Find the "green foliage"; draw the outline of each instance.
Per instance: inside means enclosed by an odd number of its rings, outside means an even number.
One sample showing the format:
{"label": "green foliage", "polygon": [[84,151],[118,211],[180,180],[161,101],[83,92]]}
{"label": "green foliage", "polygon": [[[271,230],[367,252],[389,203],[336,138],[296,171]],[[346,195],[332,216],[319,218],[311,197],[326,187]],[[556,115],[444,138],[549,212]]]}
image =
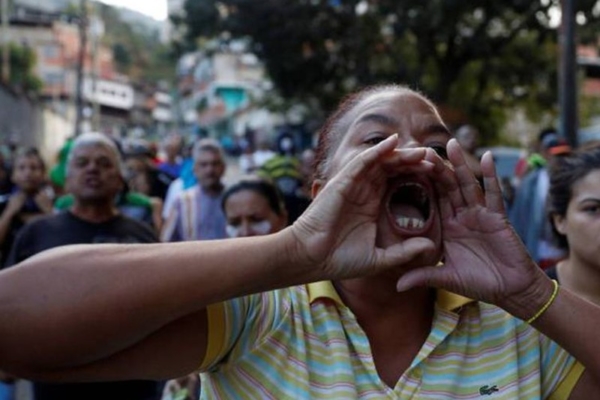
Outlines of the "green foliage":
{"label": "green foliage", "polygon": [[171,56],[167,47],[159,43],[158,32],[151,31],[141,26],[133,25],[122,20],[118,10],[108,5],[97,3],[98,14],[106,26],[103,42],[112,48],[115,62],[118,70],[133,79],[154,82],[158,80],[167,80],[172,77],[175,66],[175,62]]}
{"label": "green foliage", "polygon": [[81,10],[80,6],[72,2],[71,1],[63,10],[63,14],[67,17],[73,18],[77,18],[81,15]]}
{"label": "green foliage", "polygon": [[[592,125],[597,124],[597,118],[600,114],[600,99],[598,96],[594,96],[583,94],[581,94],[578,99],[578,119],[580,127],[587,127]],[[584,78],[583,74],[580,74],[579,81],[582,82]]]}
{"label": "green foliage", "polygon": [[132,65],[132,58],[128,50],[124,44],[120,43],[115,43],[112,47],[114,59],[119,69],[124,70],[128,70]]}
{"label": "green foliage", "polygon": [[600,99],[596,97],[586,96],[581,96],[579,99],[579,126],[584,127],[591,125],[592,119],[595,116],[600,115]]}
{"label": "green foliage", "polygon": [[[451,125],[470,121],[480,126],[485,141],[492,141],[507,118],[507,110],[523,106],[532,118],[554,109],[556,96],[557,32],[549,26],[548,10],[558,4],[558,0],[485,0],[476,2],[469,0],[272,0],[266,1],[244,0],[186,0],[184,17],[174,20],[186,33],[184,41],[178,45],[181,50],[195,48],[199,38],[223,37],[224,31],[232,38],[251,38],[252,49],[263,61],[280,94],[287,99],[315,105],[317,110],[330,111],[343,95],[359,87],[375,83],[392,82],[407,84],[424,92],[449,111]],[[591,15],[592,1],[583,0],[578,5],[587,15]]]}
{"label": "green foliage", "polygon": [[577,0],[580,10],[577,16],[582,19],[577,28],[577,35],[580,43],[585,44],[590,44],[598,46],[598,33],[600,13],[600,8],[596,6],[597,0]]}
{"label": "green foliage", "polygon": [[142,78],[150,82],[155,82],[161,80],[167,81],[172,79],[176,65],[175,59],[171,51],[170,47],[163,44],[159,44],[156,42],[153,47],[149,57],[148,68],[142,72]]}
{"label": "green foliage", "polygon": [[[43,84],[40,78],[35,75],[34,70],[36,63],[36,54],[32,49],[26,46],[20,46],[11,42],[9,45],[10,63],[10,85],[31,94],[37,94],[41,91]],[[0,75],[2,72],[2,65],[0,65]],[[2,46],[0,46],[0,52],[4,51],[3,50]]]}

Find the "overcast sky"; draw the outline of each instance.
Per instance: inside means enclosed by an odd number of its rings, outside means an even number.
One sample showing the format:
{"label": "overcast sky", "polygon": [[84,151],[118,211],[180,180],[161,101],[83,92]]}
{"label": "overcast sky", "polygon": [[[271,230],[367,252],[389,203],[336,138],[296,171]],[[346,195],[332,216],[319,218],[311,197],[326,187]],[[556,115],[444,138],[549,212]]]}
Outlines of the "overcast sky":
{"label": "overcast sky", "polygon": [[158,20],[165,20],[167,17],[167,0],[99,0],[104,3],[119,6],[125,7],[142,13],[150,16]]}

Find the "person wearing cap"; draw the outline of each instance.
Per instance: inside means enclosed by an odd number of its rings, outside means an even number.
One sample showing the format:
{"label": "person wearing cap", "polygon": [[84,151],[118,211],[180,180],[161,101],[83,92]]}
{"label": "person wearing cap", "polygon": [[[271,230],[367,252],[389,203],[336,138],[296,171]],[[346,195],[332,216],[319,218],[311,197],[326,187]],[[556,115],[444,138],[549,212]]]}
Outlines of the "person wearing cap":
{"label": "person wearing cap", "polygon": [[135,144],[125,151],[125,164],[127,172],[127,181],[131,180],[137,175],[145,175],[149,185],[149,192],[145,194],[151,197],[156,197],[164,201],[169,186],[175,178],[169,174],[157,168],[153,159],[153,153],[149,143],[140,142]]}
{"label": "person wearing cap", "polygon": [[509,219],[526,246],[530,254],[540,267],[544,269],[548,266],[556,264],[556,262],[564,257],[564,251],[554,244],[550,222],[546,216],[546,199],[549,187],[549,178],[547,165],[552,159],[570,152],[570,147],[558,134],[554,128],[548,128],[541,131],[538,138],[540,152],[530,156],[530,170],[524,177],[516,191],[514,201],[509,214]]}

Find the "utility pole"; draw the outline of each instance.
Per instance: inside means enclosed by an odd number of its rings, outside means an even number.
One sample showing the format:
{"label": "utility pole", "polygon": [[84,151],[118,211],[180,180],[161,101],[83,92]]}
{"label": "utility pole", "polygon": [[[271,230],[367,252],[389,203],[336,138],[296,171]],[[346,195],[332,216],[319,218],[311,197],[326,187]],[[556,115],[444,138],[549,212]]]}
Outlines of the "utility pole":
{"label": "utility pole", "polygon": [[8,0],[1,0],[2,26],[2,35],[1,33],[2,41],[2,79],[1,79],[4,83],[8,84],[10,80],[10,49],[9,14],[9,7]]}
{"label": "utility pole", "polygon": [[559,32],[560,59],[559,74],[560,133],[574,149],[578,146],[578,141],[577,84],[576,73],[575,26],[575,4],[576,0],[561,0],[561,24]]}
{"label": "utility pole", "polygon": [[104,25],[102,20],[97,15],[95,6],[91,5],[90,26],[90,30],[92,42],[92,71],[93,69],[92,78],[93,76],[92,85],[93,102],[92,125],[94,131],[100,131],[101,113],[101,109],[99,99],[97,94],[99,85],[100,75],[100,58],[98,53],[101,38],[104,34]]}
{"label": "utility pole", "polygon": [[83,117],[83,106],[84,108],[83,92],[84,74],[87,43],[87,0],[80,0],[79,36],[80,40],[80,45],[77,69],[77,75],[75,99],[76,115],[74,135],[79,135],[81,133],[81,128]]}

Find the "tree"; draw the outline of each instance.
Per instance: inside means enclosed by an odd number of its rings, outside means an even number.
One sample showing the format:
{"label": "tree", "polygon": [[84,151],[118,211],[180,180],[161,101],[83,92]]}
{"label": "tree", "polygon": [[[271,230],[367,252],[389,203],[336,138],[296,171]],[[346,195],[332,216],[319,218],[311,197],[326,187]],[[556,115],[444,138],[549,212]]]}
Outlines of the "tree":
{"label": "tree", "polygon": [[[29,94],[39,94],[43,86],[43,83],[35,73],[34,70],[36,62],[36,54],[32,49],[26,46],[20,46],[10,42],[9,47],[10,73],[9,81],[10,85]],[[2,73],[2,67],[0,64],[0,76]],[[0,53],[2,48],[0,45]]]}
{"label": "tree", "polygon": [[[200,37],[218,37],[226,31],[232,38],[250,38],[254,52],[262,59],[273,82],[284,98],[301,101],[317,110],[329,111],[343,95],[360,86],[383,82],[400,82],[423,91],[447,111],[451,122],[457,124],[468,121],[478,125],[491,141],[506,119],[506,111],[518,106],[523,107],[533,116],[555,108],[557,51],[556,31],[549,26],[549,11],[559,0],[430,0],[263,0],[186,0],[184,16],[174,21],[185,27],[185,45],[179,45],[183,49],[193,47]],[[589,19],[595,18],[591,10],[595,1],[581,0],[578,6]]]}
{"label": "tree", "polygon": [[112,48],[116,66],[119,72],[127,75],[134,80],[140,80],[150,82],[169,79],[175,66],[175,62],[169,53],[166,46],[160,43],[158,32],[151,31],[144,26],[133,24],[123,20],[118,10],[106,4],[97,3],[98,14],[108,28],[103,38],[103,43]]}
{"label": "tree", "polygon": [[132,59],[130,54],[127,48],[121,43],[115,43],[112,47],[113,52],[114,60],[120,70],[127,70],[131,67],[132,63]]}

